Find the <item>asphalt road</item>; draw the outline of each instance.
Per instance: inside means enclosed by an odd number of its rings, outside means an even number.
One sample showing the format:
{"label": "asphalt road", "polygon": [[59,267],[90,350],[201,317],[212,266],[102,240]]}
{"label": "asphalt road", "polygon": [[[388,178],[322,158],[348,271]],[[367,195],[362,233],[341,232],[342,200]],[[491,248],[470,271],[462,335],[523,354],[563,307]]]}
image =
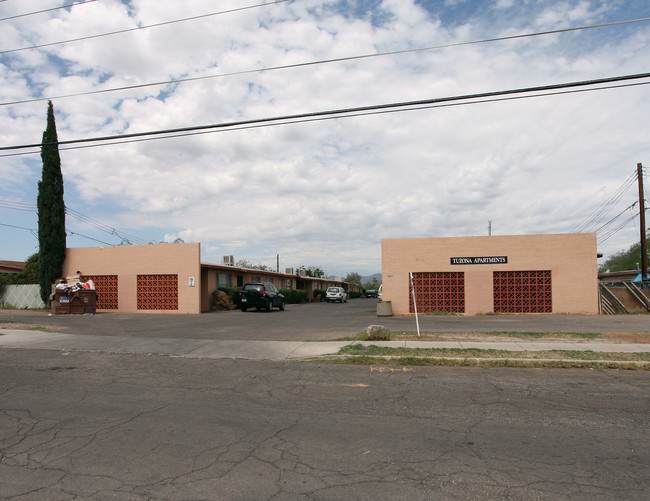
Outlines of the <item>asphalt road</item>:
{"label": "asphalt road", "polygon": [[[15,310],[0,310],[0,326],[12,326],[16,328],[26,325],[38,325],[62,332],[85,334],[145,337],[205,339],[293,341],[334,339],[357,334],[370,325],[376,324],[383,325],[391,331],[416,331],[416,325],[414,316],[377,317],[375,299],[357,299],[344,303],[318,303],[290,305],[282,312],[275,310],[271,313],[252,311],[244,313],[238,310],[223,312],[211,312],[198,315],[101,313],[94,315],[51,315],[47,313]],[[650,332],[650,317],[646,315],[516,315],[444,316],[420,315],[419,320],[421,330],[436,332],[491,331],[589,332]]]}
{"label": "asphalt road", "polygon": [[27,500],[292,500],[296,499],[487,500],[645,500],[650,498],[650,380],[644,371],[615,371],[500,369],[417,367],[401,371],[354,366],[176,358],[157,356],[0,349],[0,498]]}

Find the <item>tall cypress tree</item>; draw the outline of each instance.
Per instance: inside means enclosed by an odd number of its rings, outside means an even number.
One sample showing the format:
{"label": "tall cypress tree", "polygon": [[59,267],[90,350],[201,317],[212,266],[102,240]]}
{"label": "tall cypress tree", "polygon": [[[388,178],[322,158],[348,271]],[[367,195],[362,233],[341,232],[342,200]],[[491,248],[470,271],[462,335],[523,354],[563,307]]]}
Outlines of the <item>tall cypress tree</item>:
{"label": "tall cypress tree", "polygon": [[51,286],[61,275],[66,252],[65,213],[63,181],[53,106],[51,100],[48,104],[47,121],[47,127],[43,134],[41,150],[41,156],[43,164],[42,177],[38,184],[38,198],[37,202],[38,212],[39,257],[40,270],[39,275],[41,297],[45,303],[50,295]]}

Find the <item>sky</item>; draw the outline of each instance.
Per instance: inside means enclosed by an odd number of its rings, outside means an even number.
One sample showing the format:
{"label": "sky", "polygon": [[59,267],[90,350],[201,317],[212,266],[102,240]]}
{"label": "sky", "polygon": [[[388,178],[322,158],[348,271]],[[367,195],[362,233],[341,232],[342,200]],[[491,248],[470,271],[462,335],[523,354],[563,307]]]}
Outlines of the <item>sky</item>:
{"label": "sky", "polygon": [[[517,99],[468,99],[386,113],[333,115],[321,120],[245,123],[262,119],[495,92],[640,74],[650,72],[650,20],[595,27],[650,17],[648,0],[392,0],[328,1],[192,0],[171,3],[157,0],[5,0],[0,3],[0,148],[39,144],[45,128],[48,98],[53,101],[59,142],[237,122],[245,125],[195,131],[203,133],[135,142],[110,141],[61,145],[69,247],[170,242],[200,242],[202,262],[221,263],[224,255],[275,268],[279,256],[280,268],[318,266],[329,275],[380,273],[382,238],[474,236],[597,232],[599,250],[606,258],[639,240],[636,164],[650,167],[650,79],[580,87],[583,92],[519,94]],[[0,260],[23,260],[38,250],[36,200],[42,165],[38,148],[0,149]]]}

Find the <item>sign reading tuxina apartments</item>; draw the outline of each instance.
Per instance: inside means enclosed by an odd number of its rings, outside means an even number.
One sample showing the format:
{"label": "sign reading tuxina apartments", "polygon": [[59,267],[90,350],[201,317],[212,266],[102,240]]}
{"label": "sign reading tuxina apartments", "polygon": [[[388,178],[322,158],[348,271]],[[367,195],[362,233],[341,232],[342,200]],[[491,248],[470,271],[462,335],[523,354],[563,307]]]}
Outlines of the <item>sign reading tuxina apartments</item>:
{"label": "sign reading tuxina apartments", "polygon": [[450,257],[451,265],[463,265],[486,264],[507,264],[508,260],[507,256],[490,256],[486,257]]}

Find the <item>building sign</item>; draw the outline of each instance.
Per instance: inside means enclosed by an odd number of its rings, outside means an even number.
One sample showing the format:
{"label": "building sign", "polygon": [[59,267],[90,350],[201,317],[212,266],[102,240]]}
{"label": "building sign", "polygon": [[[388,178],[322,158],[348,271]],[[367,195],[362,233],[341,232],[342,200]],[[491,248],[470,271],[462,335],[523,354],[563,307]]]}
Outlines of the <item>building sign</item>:
{"label": "building sign", "polygon": [[463,265],[486,264],[507,264],[508,260],[507,256],[491,256],[487,257],[451,257],[451,265]]}

